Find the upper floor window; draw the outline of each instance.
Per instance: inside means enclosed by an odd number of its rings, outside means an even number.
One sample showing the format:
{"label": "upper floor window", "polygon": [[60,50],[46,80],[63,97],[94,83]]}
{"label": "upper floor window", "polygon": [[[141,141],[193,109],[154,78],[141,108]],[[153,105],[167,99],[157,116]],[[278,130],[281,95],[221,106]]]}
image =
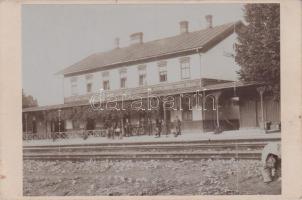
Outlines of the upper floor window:
{"label": "upper floor window", "polygon": [[183,57],[181,58],[180,59],[181,76],[181,79],[189,79],[191,74],[190,73],[190,58],[188,57]]}
{"label": "upper floor window", "polygon": [[158,63],[159,71],[159,80],[160,82],[164,82],[167,81],[167,62],[165,61],[161,61]]}
{"label": "upper floor window", "polygon": [[106,90],[110,90],[109,80],[104,80],[103,83],[103,89]]}
{"label": "upper floor window", "polygon": [[127,70],[125,69],[121,69],[120,72],[120,88],[126,88],[127,76]]}
{"label": "upper floor window", "polygon": [[77,95],[77,77],[71,77],[70,82],[71,80],[71,95]]}
{"label": "upper floor window", "polygon": [[106,90],[110,90],[109,77],[109,71],[106,71],[102,73],[103,81],[103,89]]}
{"label": "upper floor window", "polygon": [[138,65],[139,79],[139,86],[142,86],[147,85],[146,74],[146,65],[140,65],[139,67]]}
{"label": "upper floor window", "polygon": [[92,91],[92,83],[87,83],[86,85],[86,89],[87,93],[93,92]]}
{"label": "upper floor window", "polygon": [[86,92],[88,93],[92,92],[92,88],[93,76],[92,74],[87,74],[86,77]]}

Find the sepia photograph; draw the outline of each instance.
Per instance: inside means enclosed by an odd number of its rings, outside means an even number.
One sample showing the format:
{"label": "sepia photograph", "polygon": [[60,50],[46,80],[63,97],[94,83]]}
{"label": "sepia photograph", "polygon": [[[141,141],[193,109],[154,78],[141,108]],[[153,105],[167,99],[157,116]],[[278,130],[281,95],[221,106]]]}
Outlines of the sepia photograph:
{"label": "sepia photograph", "polygon": [[210,195],[281,195],[281,128],[280,61],[280,3],[220,3],[176,4],[22,4],[21,9],[22,85],[22,129],[23,171],[23,196],[129,196]]}

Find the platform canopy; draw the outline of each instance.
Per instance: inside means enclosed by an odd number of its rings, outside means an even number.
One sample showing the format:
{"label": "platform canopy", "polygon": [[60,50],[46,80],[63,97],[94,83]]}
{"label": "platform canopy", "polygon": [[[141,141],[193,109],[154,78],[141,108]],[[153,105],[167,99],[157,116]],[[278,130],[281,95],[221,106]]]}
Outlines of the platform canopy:
{"label": "platform canopy", "polygon": [[[213,84],[202,86],[200,86],[200,78],[199,80],[195,80],[183,82],[176,83],[163,86],[153,86],[141,88],[130,88],[122,91],[121,89],[117,90],[109,91],[104,91],[106,96],[115,96],[119,102],[123,97],[123,100],[128,101],[142,98],[144,99],[149,97],[147,96],[165,96],[183,94],[189,93],[204,92],[209,92],[214,91],[225,90],[235,88],[258,87],[264,84],[263,83],[257,82],[244,82],[238,81],[240,82],[229,81],[221,83]],[[77,97],[74,97],[73,101],[67,102],[63,104],[52,105],[24,108],[22,111],[23,113],[28,112],[42,111],[55,110],[66,108],[81,106],[86,106],[90,105],[90,100],[92,96],[98,94],[88,94],[90,95],[85,95]]]}

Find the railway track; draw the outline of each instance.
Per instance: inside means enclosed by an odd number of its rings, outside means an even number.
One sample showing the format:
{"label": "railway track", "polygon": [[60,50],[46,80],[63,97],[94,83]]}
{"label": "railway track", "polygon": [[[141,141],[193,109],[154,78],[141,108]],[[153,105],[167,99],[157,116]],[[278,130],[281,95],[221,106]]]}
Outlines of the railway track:
{"label": "railway track", "polygon": [[104,154],[63,154],[46,154],[40,155],[42,154],[32,155],[24,155],[24,160],[42,160],[46,161],[53,160],[67,160],[74,161],[97,160],[129,160],[127,159],[136,160],[175,160],[179,160],[183,159],[187,160],[206,159],[251,159],[256,160],[260,159],[261,155],[260,151],[254,152],[216,152],[194,153],[188,153],[170,152],[169,154],[161,153],[134,153],[128,154],[130,153]]}
{"label": "railway track", "polygon": [[261,150],[269,141],[281,141],[278,139],[241,139],[237,140],[221,140],[209,141],[161,142],[128,143],[113,143],[99,144],[61,145],[33,146],[23,146],[23,156],[24,160],[69,160],[73,161],[94,160],[125,160],[129,159],[134,160],[148,160],[152,159],[156,160],[169,159],[174,160],[185,159],[189,159],[193,160],[200,159],[261,159]]}

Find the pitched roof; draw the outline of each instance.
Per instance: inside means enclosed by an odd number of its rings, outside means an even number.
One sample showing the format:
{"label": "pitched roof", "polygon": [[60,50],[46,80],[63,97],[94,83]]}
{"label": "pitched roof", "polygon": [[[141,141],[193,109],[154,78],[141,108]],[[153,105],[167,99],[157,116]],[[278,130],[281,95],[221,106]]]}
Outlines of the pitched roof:
{"label": "pitched roof", "polygon": [[234,32],[234,26],[242,23],[239,21],[237,22],[229,23],[214,27],[200,30],[162,39],[147,42],[140,44],[135,44],[125,47],[121,48],[117,48],[106,52],[97,53],[93,54],[74,64],[66,68],[59,73],[66,75],[71,75],[77,73],[85,72],[94,71],[100,70],[110,66],[129,63],[136,61],[143,61],[147,59],[153,58],[157,58],[164,55],[171,55],[187,51],[196,51],[197,48],[199,48],[201,52],[205,52],[212,47],[227,37]]}

